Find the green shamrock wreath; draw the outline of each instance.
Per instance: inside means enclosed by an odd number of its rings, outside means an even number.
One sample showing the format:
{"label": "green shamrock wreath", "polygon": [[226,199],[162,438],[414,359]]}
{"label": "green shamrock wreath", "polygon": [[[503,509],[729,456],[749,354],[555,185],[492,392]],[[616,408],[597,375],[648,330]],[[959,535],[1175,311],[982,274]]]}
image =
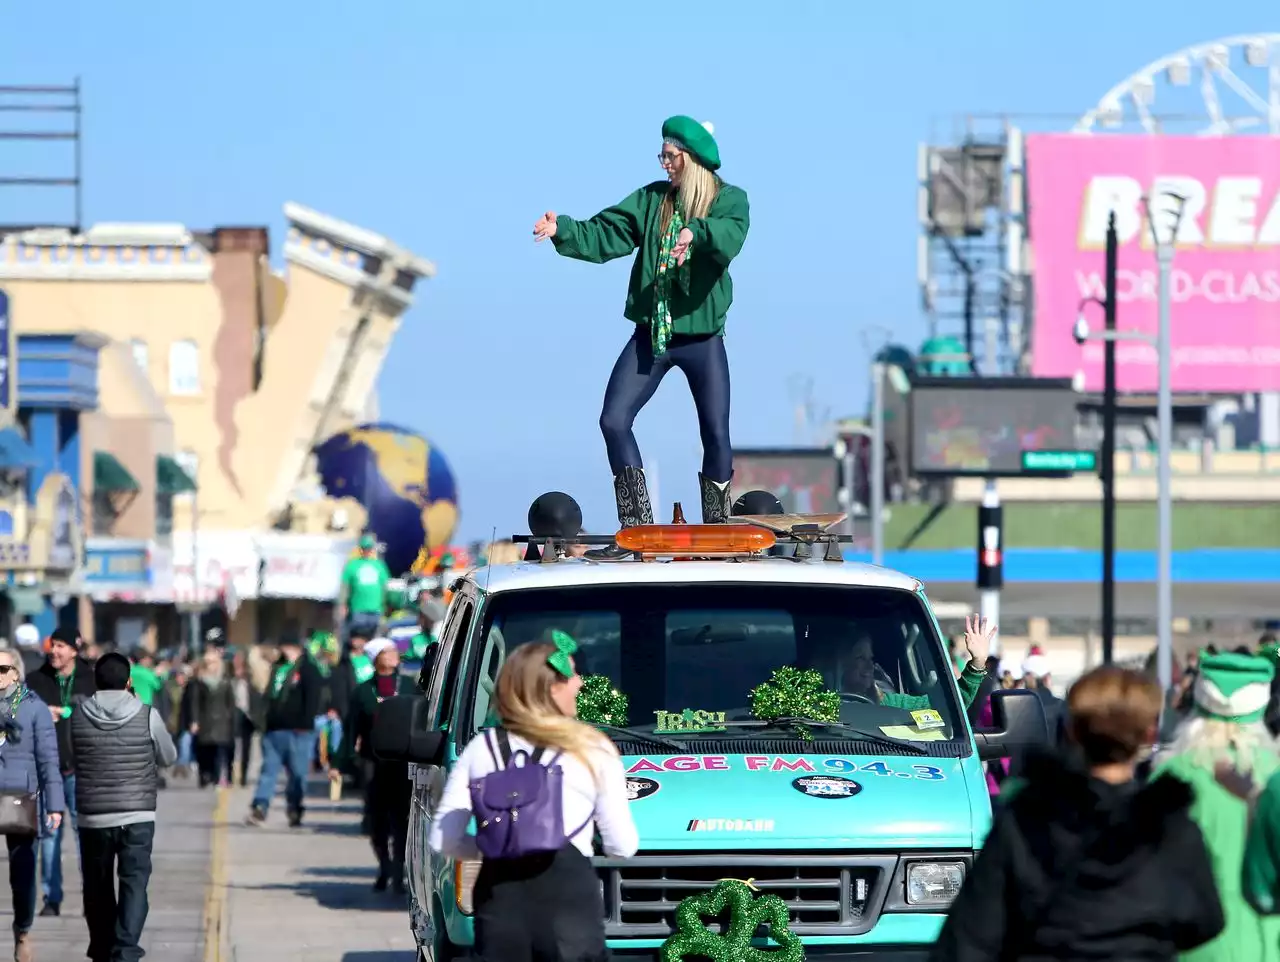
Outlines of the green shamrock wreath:
{"label": "green shamrock wreath", "polygon": [[588,675],[582,677],[582,685],[577,696],[577,709],[579,719],[590,724],[601,724],[619,727],[625,727],[628,723],[629,698],[616,688],[607,676],[599,675]]}
{"label": "green shamrock wreath", "polygon": [[[749,882],[728,879],[719,881],[710,891],[682,899],[676,910],[676,931],[659,947],[660,962],[682,962],[693,959],[706,959],[712,962],[801,962],[804,958],[804,948],[799,938],[789,930],[789,915],[785,902],[776,895],[753,896],[753,887]],[[761,925],[768,925],[768,935],[778,947],[760,948],[750,945]],[[724,917],[727,911],[728,921],[719,935],[707,928],[706,920]]]}
{"label": "green shamrock wreath", "polygon": [[[840,717],[840,698],[838,693],[827,689],[820,672],[812,669],[802,670],[792,666],[784,666],[775,670],[769,680],[756,687],[751,693],[752,714],[759,719],[769,721],[785,717],[802,717],[816,721],[837,722]],[[802,738],[811,739],[813,734],[801,725],[796,728]]]}

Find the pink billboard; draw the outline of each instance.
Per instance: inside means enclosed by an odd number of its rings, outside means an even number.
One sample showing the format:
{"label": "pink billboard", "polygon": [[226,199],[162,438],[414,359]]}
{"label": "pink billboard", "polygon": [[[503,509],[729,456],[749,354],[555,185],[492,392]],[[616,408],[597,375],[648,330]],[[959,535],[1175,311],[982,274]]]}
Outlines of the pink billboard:
{"label": "pink billboard", "polygon": [[[1104,295],[1104,247],[1109,212],[1116,212],[1119,242],[1117,285],[1118,329],[1155,333],[1157,326],[1157,264],[1142,198],[1150,196],[1154,222],[1164,237],[1171,228],[1169,191],[1188,198],[1177,237],[1171,281],[1172,366],[1174,391],[1235,393],[1280,390],[1280,137],[1217,137],[1065,135],[1027,137],[1029,228],[1033,251],[1034,307],[1032,370],[1037,377],[1072,377],[1082,371],[1088,392],[1102,389],[1103,347],[1099,341],[1078,346],[1071,333],[1082,301]],[[1155,349],[1143,342],[1120,342],[1116,345],[1118,388],[1125,392],[1154,392],[1158,386]],[[1102,308],[1090,304],[1084,308],[1092,330],[1103,328]]]}

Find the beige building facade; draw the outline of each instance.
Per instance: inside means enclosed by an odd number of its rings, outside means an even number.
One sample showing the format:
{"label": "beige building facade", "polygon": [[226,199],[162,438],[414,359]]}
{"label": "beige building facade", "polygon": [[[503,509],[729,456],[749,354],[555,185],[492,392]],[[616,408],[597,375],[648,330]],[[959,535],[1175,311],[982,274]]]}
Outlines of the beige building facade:
{"label": "beige building facade", "polygon": [[[266,599],[323,600],[336,590],[336,572],[364,518],[357,504],[333,502],[318,492],[311,453],[315,444],[362,421],[393,338],[423,279],[434,276],[433,264],[375,233],[295,204],[288,204],[282,269],[273,269],[265,227],[224,227],[202,232],[176,224],[102,224],[75,236],[60,230],[34,230],[0,241],[0,280],[10,297],[13,328],[20,334],[89,331],[101,335],[98,411],[85,417],[82,478],[94,478],[95,453],[107,452],[140,483],[133,498],[85,494],[101,510],[86,512],[89,538],[147,542],[171,573],[131,603],[222,608],[230,615],[226,628],[234,641],[249,641],[261,632]],[[147,489],[166,480],[156,477],[156,460],[172,458],[196,483],[197,490],[157,499]]]}

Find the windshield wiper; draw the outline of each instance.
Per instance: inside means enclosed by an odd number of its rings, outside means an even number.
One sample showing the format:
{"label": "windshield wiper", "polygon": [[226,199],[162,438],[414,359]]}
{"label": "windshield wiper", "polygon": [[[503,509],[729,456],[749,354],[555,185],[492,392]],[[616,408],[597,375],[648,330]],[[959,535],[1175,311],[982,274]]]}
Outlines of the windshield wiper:
{"label": "windshield wiper", "polygon": [[856,735],[869,740],[903,749],[913,754],[928,755],[928,749],[914,743],[894,739],[879,733],[866,730],[846,723],[825,721],[798,716],[783,716],[770,720],[728,721],[721,723],[724,727],[751,728],[769,728],[789,726],[799,726],[832,729]]}
{"label": "windshield wiper", "polygon": [[599,723],[591,723],[597,728],[607,733],[626,736],[636,741],[660,745],[682,752],[688,752],[690,749],[688,745],[662,736],[644,732],[638,729]]}

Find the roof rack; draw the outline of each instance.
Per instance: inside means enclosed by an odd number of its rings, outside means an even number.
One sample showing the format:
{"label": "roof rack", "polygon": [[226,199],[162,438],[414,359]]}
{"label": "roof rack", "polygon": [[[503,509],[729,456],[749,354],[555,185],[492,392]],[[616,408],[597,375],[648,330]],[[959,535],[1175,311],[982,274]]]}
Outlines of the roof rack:
{"label": "roof rack", "polygon": [[[845,520],[847,514],[796,514],[735,516],[728,519],[727,524],[750,525],[765,528],[775,534],[775,546],[788,545],[808,548],[804,555],[787,555],[788,559],[801,562],[812,560],[814,546],[821,545],[825,547],[823,561],[844,562],[844,557],[839,545],[853,543],[854,539],[851,535],[834,533],[831,529]],[[561,560],[567,548],[579,546],[608,546],[616,543],[616,536],[580,534],[568,537],[552,535],[513,534],[511,538],[512,543],[529,545],[524,560],[551,563]],[[748,556],[719,556],[718,560]],[[632,556],[640,559],[639,553]]]}

